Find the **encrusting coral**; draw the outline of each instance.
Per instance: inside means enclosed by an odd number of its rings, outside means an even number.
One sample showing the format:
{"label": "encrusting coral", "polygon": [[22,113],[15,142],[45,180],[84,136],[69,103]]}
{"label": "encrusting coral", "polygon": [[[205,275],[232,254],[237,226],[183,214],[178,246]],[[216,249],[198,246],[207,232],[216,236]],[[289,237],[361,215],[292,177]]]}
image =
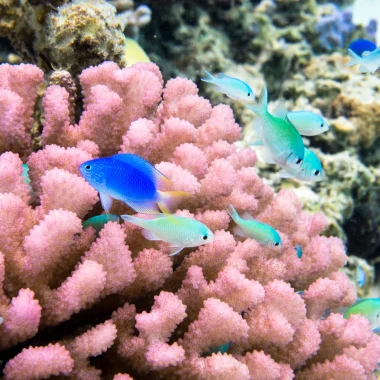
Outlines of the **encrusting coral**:
{"label": "encrusting coral", "polygon": [[[101,63],[105,60],[112,60],[123,66],[125,65],[126,41],[124,32],[128,35],[136,37],[140,28],[150,22],[151,12],[149,7],[141,5],[135,10],[133,1],[121,2],[115,2],[115,6],[111,3],[104,0],[57,0],[41,2],[29,1],[0,0],[0,37],[6,37],[11,43],[15,51],[23,61],[34,63],[47,70],[52,69],[60,69],[67,70],[75,76],[81,72],[83,68]],[[124,11],[118,14],[114,6],[122,7]]]}
{"label": "encrusting coral", "polygon": [[[115,63],[107,62],[83,71],[80,77],[84,99],[84,109],[78,124],[72,124],[70,117],[70,95],[65,88],[55,85],[48,86],[43,99],[44,119],[41,150],[32,153],[29,135],[37,86],[42,80],[42,73],[32,65],[0,66],[0,96],[18,98],[18,107],[3,102],[0,114],[3,153],[0,157],[0,281],[1,349],[16,348],[5,366],[4,375],[7,380],[26,378],[40,379],[55,375],[84,379],[112,378],[116,380],[136,378],[205,379],[300,379],[372,379],[380,354],[380,343],[365,317],[353,315],[346,319],[334,313],[321,320],[327,309],[351,305],[356,300],[356,291],[346,276],[338,270],[347,262],[344,247],[339,238],[319,236],[328,222],[322,214],[307,214],[292,190],[282,190],[277,194],[258,176],[254,167],[256,155],[252,149],[237,149],[234,143],[242,136],[229,105],[211,106],[209,101],[199,96],[197,86],[186,78],[169,79],[164,89],[160,71],[155,64],[137,64],[122,71]],[[130,152],[146,158],[171,180],[173,189],[190,192],[193,196],[183,203],[177,213],[203,221],[215,234],[214,242],[195,249],[187,249],[171,259],[166,243],[145,241],[137,226],[108,222],[98,235],[92,227],[82,229],[82,220],[99,212],[98,194],[79,175],[78,164],[95,157],[119,153]],[[225,208],[232,203],[240,213],[248,212],[279,231],[283,243],[282,252],[273,247],[262,247],[255,240],[235,238],[231,231],[232,224]],[[59,330],[62,323],[71,319],[77,312],[82,328],[53,340],[43,334],[47,327]],[[21,157],[29,167],[33,199],[24,177]],[[111,212],[118,214],[131,212],[126,205],[116,201]],[[298,243],[304,248],[300,259],[294,249]],[[36,333],[39,338],[37,347],[28,342]],[[219,347],[231,343],[226,353],[221,353]],[[15,345],[25,341],[22,352]],[[23,90],[14,85],[23,81]]]}

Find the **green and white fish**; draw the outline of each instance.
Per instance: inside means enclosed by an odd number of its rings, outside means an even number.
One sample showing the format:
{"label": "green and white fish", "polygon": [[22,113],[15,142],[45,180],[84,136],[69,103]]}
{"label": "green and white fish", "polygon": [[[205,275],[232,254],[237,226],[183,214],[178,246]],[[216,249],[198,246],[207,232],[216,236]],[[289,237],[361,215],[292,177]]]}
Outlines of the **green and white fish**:
{"label": "green and white fish", "polygon": [[205,70],[207,77],[201,79],[202,81],[213,84],[217,86],[217,90],[222,93],[233,99],[241,101],[245,103],[253,102],[255,98],[254,94],[250,86],[246,83],[240,79],[228,76],[222,73],[218,74],[215,76]]}
{"label": "green and white fish", "polygon": [[276,163],[283,167],[298,170],[300,170],[304,157],[304,144],[301,136],[293,125],[287,120],[273,116],[268,111],[268,95],[265,85],[260,95],[259,104],[252,105],[250,104],[245,105],[259,116],[255,121],[256,130],[263,143],[268,150],[275,163]]}
{"label": "green and white fish", "polygon": [[214,236],[212,231],[202,223],[194,219],[181,216],[166,214],[159,214],[150,219],[144,219],[128,215],[120,215],[124,220],[143,228],[142,235],[149,240],[161,240],[170,244],[170,257],[180,252],[184,247],[195,247],[213,242]]}
{"label": "green and white fish", "polygon": [[232,205],[229,205],[227,211],[231,217],[237,225],[233,230],[236,235],[251,238],[257,241],[261,244],[266,246],[270,246],[281,247],[282,243],[281,238],[277,231],[272,227],[266,224],[260,222],[256,220],[248,214],[244,214],[247,219],[242,219]]}
{"label": "green and white fish", "polygon": [[344,315],[344,318],[348,318],[351,314],[359,314],[365,317],[369,320],[372,329],[375,329],[380,326],[380,298],[369,298],[361,300],[348,308]]}

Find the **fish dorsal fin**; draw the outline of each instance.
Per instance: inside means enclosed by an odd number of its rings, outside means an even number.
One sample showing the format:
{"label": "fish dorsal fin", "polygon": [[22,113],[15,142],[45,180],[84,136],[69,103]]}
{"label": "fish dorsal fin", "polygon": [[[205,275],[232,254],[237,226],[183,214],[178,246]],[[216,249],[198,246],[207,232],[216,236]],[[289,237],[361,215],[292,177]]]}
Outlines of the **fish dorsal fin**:
{"label": "fish dorsal fin", "polygon": [[371,51],[365,51],[362,53],[362,57],[366,57],[372,53]]}
{"label": "fish dorsal fin", "polygon": [[170,184],[170,180],[162,173],[158,170],[149,162],[143,158],[137,155],[130,153],[122,153],[109,157],[112,159],[118,160],[124,162],[133,167],[141,171],[147,175],[153,177],[156,183],[156,185],[159,189]]}
{"label": "fish dorsal fin", "polygon": [[284,101],[280,101],[276,107],[273,112],[273,116],[277,117],[278,118],[285,119],[287,115],[288,111],[289,112],[285,105]]}
{"label": "fish dorsal fin", "polygon": [[223,73],[218,73],[217,75],[216,73],[216,77],[219,79],[222,79],[227,77],[228,76]]}

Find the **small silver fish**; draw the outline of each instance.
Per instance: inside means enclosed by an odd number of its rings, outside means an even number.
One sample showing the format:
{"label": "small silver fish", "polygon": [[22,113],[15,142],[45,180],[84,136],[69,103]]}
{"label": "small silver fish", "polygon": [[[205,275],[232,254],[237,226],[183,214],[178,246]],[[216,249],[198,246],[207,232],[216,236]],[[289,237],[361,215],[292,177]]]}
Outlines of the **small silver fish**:
{"label": "small silver fish", "polygon": [[201,79],[202,81],[213,84],[217,86],[217,90],[222,93],[233,99],[241,101],[245,103],[253,102],[255,98],[254,94],[250,86],[246,83],[240,79],[228,76],[222,73],[218,74],[215,76],[205,70],[207,77]]}

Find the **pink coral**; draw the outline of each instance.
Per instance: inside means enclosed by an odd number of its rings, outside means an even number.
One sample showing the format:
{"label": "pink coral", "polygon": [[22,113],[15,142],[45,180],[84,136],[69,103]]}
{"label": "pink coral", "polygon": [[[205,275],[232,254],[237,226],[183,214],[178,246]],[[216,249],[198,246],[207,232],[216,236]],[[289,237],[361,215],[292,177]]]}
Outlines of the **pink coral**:
{"label": "pink coral", "polygon": [[37,95],[37,88],[43,81],[44,74],[40,69],[33,65],[29,64],[22,64],[18,66],[4,64],[0,66],[0,154],[8,150],[25,155],[31,152],[32,142],[30,131],[33,125],[33,121],[34,106]]}
{"label": "pink coral", "polygon": [[[349,305],[355,298],[354,288],[339,269],[347,262],[344,247],[338,238],[319,236],[328,223],[322,214],[308,215],[293,192],[285,189],[276,194],[255,171],[256,154],[251,148],[238,150],[235,144],[242,134],[228,105],[212,106],[209,101],[199,96],[197,86],[186,78],[174,78],[164,87],[160,71],[155,64],[138,64],[122,70],[111,61],[84,71],[80,77],[85,107],[76,126],[70,120],[71,99],[65,89],[55,85],[47,88],[43,100],[44,117],[41,149],[32,153],[30,129],[41,75],[33,66],[3,67],[8,79],[0,78],[0,97],[5,99],[0,108],[0,150],[14,150],[0,155],[0,283],[1,349],[12,347],[33,337],[46,342],[44,347],[28,347],[7,362],[4,372],[7,379],[44,378],[53,375],[84,379],[113,378],[117,380],[136,378],[225,379],[308,379],[340,378],[349,379],[372,378],[380,355],[380,345],[365,318],[356,315],[346,319],[337,313],[320,320],[327,310]],[[170,189],[187,191],[193,195],[185,200],[177,214],[195,218],[212,228],[215,237],[212,243],[168,257],[166,244],[144,239],[139,228],[127,223],[109,222],[99,233],[90,227],[83,230],[82,222],[101,211],[97,194],[80,176],[77,166],[86,160],[119,152],[135,153],[149,160],[171,180]],[[231,219],[224,208],[232,203],[240,213],[249,212],[256,218],[275,227],[283,238],[282,250],[262,246],[256,241],[233,236]],[[49,328],[66,336],[53,345],[42,329]],[[22,176],[22,159],[28,164],[31,183],[30,189]],[[130,209],[120,202],[114,202],[112,213],[130,213]],[[299,259],[293,249],[296,244],[302,244],[304,254]],[[72,318],[74,322],[61,329],[61,324]],[[78,330],[68,331],[73,324]]]}

